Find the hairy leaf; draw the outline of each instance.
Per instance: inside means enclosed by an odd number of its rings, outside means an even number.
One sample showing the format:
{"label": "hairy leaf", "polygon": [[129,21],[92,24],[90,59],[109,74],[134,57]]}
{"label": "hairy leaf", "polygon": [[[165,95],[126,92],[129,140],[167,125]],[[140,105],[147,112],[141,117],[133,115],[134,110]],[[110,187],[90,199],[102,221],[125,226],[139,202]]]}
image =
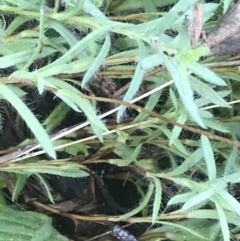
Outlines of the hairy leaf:
{"label": "hairy leaf", "polygon": [[25,121],[28,126],[32,131],[35,136],[43,148],[48,154],[50,156],[55,159],[56,158],[56,154],[51,141],[48,135],[42,126],[37,119],[29,109],[20,98],[11,91],[8,87],[8,86],[0,82],[0,92],[11,104],[18,112]]}

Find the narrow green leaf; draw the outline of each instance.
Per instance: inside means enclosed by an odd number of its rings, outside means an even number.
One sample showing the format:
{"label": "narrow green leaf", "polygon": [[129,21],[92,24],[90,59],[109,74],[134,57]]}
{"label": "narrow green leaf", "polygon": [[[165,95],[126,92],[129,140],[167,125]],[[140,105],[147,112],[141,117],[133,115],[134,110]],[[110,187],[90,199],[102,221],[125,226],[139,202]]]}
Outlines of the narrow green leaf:
{"label": "narrow green leaf", "polygon": [[236,163],[238,159],[238,148],[235,146],[234,145],[230,154],[227,159],[224,170],[224,176],[228,175],[234,172],[237,168]]}
{"label": "narrow green leaf", "polygon": [[[56,66],[52,66],[54,67],[47,69],[49,68],[45,69],[45,67],[44,67],[39,70],[38,71],[39,75],[40,73],[42,77],[49,77],[59,74],[66,73],[70,73],[68,72],[73,71],[77,64],[79,64],[79,61],[75,61],[77,62],[73,62],[69,63]],[[79,71],[81,71],[80,69]]]}
{"label": "narrow green leaf", "polygon": [[156,9],[155,2],[152,0],[150,0],[146,1],[142,0],[142,3],[144,7],[144,9],[146,13],[151,12],[151,13],[158,12],[157,7]]}
{"label": "narrow green leaf", "polygon": [[[215,3],[209,2],[211,3],[204,3],[203,1],[203,23],[204,23],[210,19],[214,14],[215,10],[219,7],[219,3]],[[183,14],[179,20],[175,22],[175,25],[181,25],[184,20],[185,20],[186,16],[188,16],[189,20],[192,16],[194,8],[189,9],[185,14]]]}
{"label": "narrow green leaf", "polygon": [[[198,0],[187,0],[189,1],[184,0],[180,0],[175,4],[174,5],[167,14],[160,18],[155,20],[149,21],[149,22],[137,25],[131,26],[127,29],[134,31],[140,32],[140,33],[144,32],[146,34],[156,35],[160,35],[162,33],[167,29],[170,29],[173,24],[180,18],[182,17],[179,13],[180,11],[183,15],[186,12],[198,2]],[[135,2],[134,0],[134,4],[135,6]]]}
{"label": "narrow green leaf", "polygon": [[12,196],[12,201],[15,201],[18,197],[18,196],[22,190],[26,183],[28,178],[28,175],[17,174],[16,177],[17,175],[17,181],[15,186],[14,189]]}
{"label": "narrow green leaf", "polygon": [[44,187],[46,192],[47,192],[47,195],[49,199],[53,204],[54,202],[53,197],[49,188],[48,185],[44,179],[40,174],[36,173],[35,174],[38,178]]}
{"label": "narrow green leaf", "polygon": [[165,60],[164,62],[169,72],[172,77],[177,88],[178,92],[185,107],[189,114],[192,118],[197,124],[204,128],[205,127],[203,122],[198,112],[198,109],[194,101],[193,96],[193,92],[191,88],[188,80],[188,76],[186,66],[183,64],[179,65],[176,60],[176,59],[165,56]]}
{"label": "narrow green leaf", "polygon": [[[186,187],[194,191],[201,190],[207,185],[204,183],[198,183],[189,179],[185,178],[180,178],[170,177],[172,178],[167,178],[170,180],[174,182],[178,185],[180,185],[184,187]],[[161,175],[158,176],[161,177]]]}
{"label": "narrow green leaf", "polygon": [[135,215],[141,211],[148,203],[149,202],[152,195],[154,189],[154,185],[152,184],[150,184],[148,188],[148,191],[145,197],[142,201],[143,202],[140,202],[139,206],[135,208],[129,212],[124,214],[120,216],[119,215],[119,220],[124,220]]}
{"label": "narrow green leaf", "polygon": [[66,41],[71,47],[75,45],[78,41],[77,39],[71,31],[69,30],[58,21],[52,19],[48,19],[47,22],[49,26],[50,26],[58,32]]}
{"label": "narrow green leaf", "polygon": [[21,15],[20,16],[16,16],[12,22],[11,20],[11,22],[7,28],[5,32],[5,36],[9,36],[10,35],[20,27],[18,26],[20,26],[26,22],[29,21],[29,18]]}
{"label": "narrow green leaf", "polygon": [[[213,119],[203,119],[204,123],[206,126],[207,127],[208,127],[221,132],[224,133],[228,133],[230,132],[228,126],[227,127],[226,123],[224,123],[218,120],[213,118],[214,117],[209,117]],[[202,115],[201,111],[200,112]]]}
{"label": "narrow green leaf", "polygon": [[199,48],[191,50],[186,50],[177,54],[176,53],[176,58],[178,59],[186,65],[189,65],[190,63],[194,63],[198,61],[199,61],[200,57],[205,56],[208,54],[209,50],[208,48],[199,47]]}
{"label": "narrow green leaf", "polygon": [[[186,227],[186,225],[181,224],[173,222],[159,221],[158,223],[162,224],[163,225],[168,225],[172,227],[173,227],[173,232],[172,230],[166,235],[170,238],[172,238],[172,240],[181,241],[194,241],[192,240],[199,241],[206,240],[206,238],[198,232],[194,231],[192,227]],[[190,237],[191,233],[194,237],[189,240],[190,239],[185,239],[188,238],[188,232]],[[178,236],[179,232],[178,230],[183,230],[183,234],[181,231],[180,236],[179,234]],[[201,239],[196,239],[196,237],[200,238]],[[175,232],[177,235],[174,235]],[[162,231],[161,229],[160,233]]]}
{"label": "narrow green leaf", "polygon": [[[112,61],[116,61],[118,62],[117,63],[122,64],[126,63],[126,62],[125,58],[123,61],[121,57],[130,57],[137,55],[138,55],[139,51],[139,48],[138,50],[137,46],[135,46],[133,46],[137,48],[129,50],[125,51],[124,52],[125,48],[125,44],[122,50],[123,50],[123,51],[115,53],[107,58],[107,60]],[[129,58],[129,62],[131,62],[133,61]],[[138,45],[137,44],[135,40],[134,43],[136,43],[136,45]],[[126,40],[129,41],[129,39]],[[149,50],[148,54],[150,52]],[[122,39],[121,42],[122,44]],[[116,62],[113,62],[115,63],[116,63]]]}
{"label": "narrow green leaf", "polygon": [[188,193],[178,194],[176,195],[170,199],[167,205],[169,206],[172,205],[177,204],[184,203],[190,199],[191,198],[195,196],[196,196],[197,193],[195,192],[186,192]]}
{"label": "narrow green leaf", "polygon": [[58,93],[61,97],[62,96],[66,97],[78,105],[85,114],[90,122],[94,132],[98,137],[101,141],[102,139],[102,133],[108,129],[106,127],[96,114],[93,108],[88,100],[81,98],[78,94],[71,92],[67,90],[58,90],[57,94]]}
{"label": "narrow green leaf", "polygon": [[28,61],[29,56],[33,54],[34,53],[34,49],[26,49],[28,50],[19,51],[21,52],[5,55],[7,56],[0,57],[0,68],[5,68],[13,66],[24,63],[27,61]]}
{"label": "narrow green leaf", "polygon": [[[130,0],[126,1],[124,1],[114,10],[118,12],[123,11],[129,9],[139,9],[144,8],[143,0],[135,2],[137,1],[134,0]],[[154,4],[155,6],[160,8],[161,7],[167,6],[169,5],[177,2],[177,0],[170,0],[162,1],[154,0]]]}
{"label": "narrow green leaf", "polygon": [[155,195],[153,207],[152,219],[152,223],[153,225],[156,221],[158,217],[161,205],[162,195],[162,188],[161,183],[159,178],[153,177],[154,178],[155,186]]}
{"label": "narrow green leaf", "polygon": [[[146,71],[141,68],[141,61],[145,58],[146,54],[146,50],[143,42],[142,41],[138,41],[139,49],[139,61],[136,68],[135,72],[130,85],[124,97],[123,101],[130,102],[139,89],[143,79],[145,72]],[[126,109],[126,106],[121,106],[117,114],[117,121],[119,122],[123,114]]]}
{"label": "narrow green leaf", "polygon": [[134,150],[130,158],[131,158],[132,161],[136,161],[138,156],[139,156],[139,154],[142,148],[142,144],[139,144]]}
{"label": "narrow green leaf", "polygon": [[80,178],[89,176],[89,174],[82,170],[70,169],[61,170],[60,168],[58,171],[57,167],[55,167],[56,168],[55,170],[48,168],[29,168],[25,170],[11,170],[11,172],[23,174],[35,174],[36,172],[45,174],[49,174],[62,176],[67,177]]}
{"label": "narrow green leaf", "polygon": [[178,101],[176,96],[171,87],[169,90],[169,94],[172,102],[175,109],[176,110],[178,110]]}
{"label": "narrow green leaf", "polygon": [[60,104],[55,107],[55,109],[54,109],[43,123],[43,125],[46,129],[47,132],[50,133],[65,119],[70,109],[68,105],[62,101]]}
{"label": "narrow green leaf", "polygon": [[41,2],[40,11],[39,25],[38,26],[39,33],[37,45],[35,48],[34,52],[29,58],[27,62],[23,67],[23,68],[21,69],[26,70],[31,66],[29,65],[33,64],[34,60],[39,59],[39,55],[42,51],[44,47],[44,43],[45,35],[44,37],[45,27],[45,19],[44,6],[44,2]]}
{"label": "narrow green leaf", "polygon": [[240,217],[240,203],[230,194],[226,191],[224,190],[222,190],[218,192],[219,196],[219,202],[222,198],[223,199],[227,202],[227,206],[231,206],[232,207],[231,209],[235,211],[235,213],[239,215]]}
{"label": "narrow green leaf", "polygon": [[[174,144],[177,149],[182,153],[186,155],[188,155],[188,151],[187,150],[184,146],[179,139],[176,139]],[[171,133],[167,128],[161,126],[157,126],[158,129],[162,130],[163,133],[170,139],[172,134]]]}
{"label": "narrow green leaf", "polygon": [[58,87],[60,89],[65,89],[71,91],[75,93],[81,93],[78,89],[66,81],[63,80],[58,78],[53,77],[49,77],[47,78],[48,82],[45,84],[48,85],[50,87],[54,87],[54,88]]}
{"label": "narrow green leaf", "polygon": [[233,1],[234,0],[224,0],[223,3],[224,7],[223,8],[223,14],[227,14],[226,13],[228,10],[230,6]]}
{"label": "narrow green leaf", "polygon": [[201,144],[203,151],[204,156],[207,168],[209,181],[211,182],[215,180],[216,180],[216,166],[214,156],[212,149],[211,144],[209,140],[205,135],[201,135]]}
{"label": "narrow green leaf", "polygon": [[227,85],[224,80],[223,80],[212,71],[198,63],[191,63],[187,66],[189,70],[190,70],[195,74],[202,78],[206,81],[210,83],[212,83],[221,86],[225,86]]}
{"label": "narrow green leaf", "polygon": [[217,211],[215,210],[210,210],[203,209],[199,210],[194,210],[187,213],[187,218],[191,218],[204,219],[218,219]]}
{"label": "narrow green leaf", "polygon": [[[145,108],[149,110],[153,110],[156,105],[158,102],[161,95],[163,91],[164,90],[161,90],[151,95],[147,102],[147,105],[146,103]],[[139,115],[134,119],[133,123],[138,123],[142,121],[146,120],[146,119],[148,116],[148,114],[144,113],[139,113]],[[156,85],[156,87],[160,86],[161,85],[161,81],[159,81]]]}
{"label": "narrow green leaf", "polygon": [[[71,146],[67,145],[67,146],[62,148],[58,148],[58,151],[63,151],[70,154],[70,155],[75,156],[79,155],[79,153],[83,153],[86,157],[87,156],[89,155],[88,151],[88,147],[85,144],[81,143],[76,143],[78,144],[70,145]],[[55,141],[54,140],[54,145],[57,146],[58,146],[69,143],[69,139],[60,139]]]}
{"label": "narrow green leaf", "polygon": [[84,10],[88,13],[94,17],[101,19],[103,19],[108,20],[108,19],[104,14],[104,13],[99,10],[91,1],[87,0],[85,0],[83,6]]}
{"label": "narrow green leaf", "polygon": [[90,79],[90,78],[94,76],[96,72],[100,67],[103,63],[105,59],[108,54],[109,50],[111,46],[111,43],[109,34],[106,35],[105,41],[99,53],[95,58],[95,59],[91,65],[90,68],[88,68],[87,72],[86,72],[82,81],[82,85],[84,86]]}
{"label": "narrow green leaf", "polygon": [[40,95],[42,95],[45,89],[44,87],[45,85],[46,80],[40,75],[37,74],[37,73],[36,71],[37,78],[37,84],[38,90]]}
{"label": "narrow green leaf", "polygon": [[[129,146],[124,143],[117,142],[116,145],[116,149],[115,147],[114,153],[121,157],[122,157],[123,161],[125,160],[129,162],[128,164],[129,164],[133,161],[137,161],[133,158],[132,157],[133,149],[129,147]],[[137,153],[139,149],[140,148],[137,148],[135,153]]]}
{"label": "narrow green leaf", "polygon": [[222,233],[223,235],[224,241],[230,241],[230,233],[227,220],[226,216],[223,209],[221,205],[218,201],[219,200],[215,200],[215,204],[217,209],[218,214],[220,223],[222,229]]}
{"label": "narrow green leaf", "polygon": [[[169,143],[170,146],[174,143],[176,139],[178,139],[179,136],[182,130],[182,128],[178,126],[174,126],[171,137]],[[187,118],[187,114],[185,113],[180,113],[182,114],[178,117],[177,122],[183,124],[184,124]]]}
{"label": "narrow green leaf", "polygon": [[78,106],[78,105],[74,103],[75,102],[66,97],[58,94],[56,93],[54,94],[57,96],[71,108],[75,111],[77,112],[81,112],[81,111]]}
{"label": "narrow green leaf", "polygon": [[192,76],[190,76],[190,84],[194,91],[195,91],[201,95],[203,97],[204,97],[210,101],[210,102],[215,104],[221,107],[226,107],[231,108],[231,107],[224,99],[219,96],[217,92],[212,89],[209,85],[205,84],[201,81],[197,79]]}
{"label": "narrow green leaf", "polygon": [[56,67],[63,64],[69,63],[70,60],[77,56],[82,56],[84,51],[89,48],[90,45],[97,40],[101,38],[109,32],[116,24],[108,24],[108,25],[101,27],[89,34],[80,41],[78,42],[63,55],[59,58],[50,64],[42,68],[41,67],[41,71],[47,71],[51,70],[53,66]]}
{"label": "narrow green leaf", "polygon": [[187,22],[186,18],[182,25],[181,31],[180,32],[180,36],[178,46],[178,48],[180,52],[188,50],[191,48],[191,42],[188,30]]}
{"label": "narrow green leaf", "polygon": [[237,81],[240,81],[240,75],[238,73],[230,72],[223,72],[221,73],[220,71],[219,76],[223,77],[222,78],[235,80]]}
{"label": "narrow green leaf", "polygon": [[[21,89],[18,87],[14,85],[8,85],[8,88],[13,92],[15,92],[13,93],[19,97],[24,97],[22,96],[26,95],[26,92]],[[3,97],[0,93],[0,99],[4,99],[7,100],[7,98]]]}
{"label": "narrow green leaf", "polygon": [[160,65],[163,63],[163,54],[164,53],[160,52],[149,56],[145,58],[141,61],[141,68],[144,70],[148,70]]}
{"label": "narrow green leaf", "polygon": [[[204,107],[204,106],[209,104],[211,103],[208,99],[204,98],[201,97],[201,98],[196,99],[195,101],[196,105],[200,108],[200,107]],[[218,96],[222,98],[226,97],[232,92],[230,91],[217,91]]]}
{"label": "narrow green leaf", "polygon": [[209,189],[196,195],[191,198],[183,205],[182,210],[182,211],[186,211],[192,208],[193,207],[198,205],[204,202],[205,205],[205,201],[215,193],[215,191],[212,187],[211,189]]}
{"label": "narrow green leaf", "polygon": [[42,126],[37,119],[29,109],[20,98],[13,93],[8,87],[8,86],[0,82],[0,92],[11,104],[18,112],[24,120],[35,136],[45,151],[46,151],[48,155],[55,159],[56,158],[56,154],[52,143],[48,135]]}
{"label": "narrow green leaf", "polygon": [[119,167],[125,167],[132,163],[132,160],[130,159],[108,159],[108,163]]}
{"label": "narrow green leaf", "polygon": [[180,175],[189,170],[189,168],[190,168],[200,161],[203,157],[203,153],[202,148],[199,148],[193,152],[189,155],[185,159],[182,164],[177,167],[177,168],[170,172],[166,173],[164,173],[164,176],[168,177],[169,176],[175,176]]}

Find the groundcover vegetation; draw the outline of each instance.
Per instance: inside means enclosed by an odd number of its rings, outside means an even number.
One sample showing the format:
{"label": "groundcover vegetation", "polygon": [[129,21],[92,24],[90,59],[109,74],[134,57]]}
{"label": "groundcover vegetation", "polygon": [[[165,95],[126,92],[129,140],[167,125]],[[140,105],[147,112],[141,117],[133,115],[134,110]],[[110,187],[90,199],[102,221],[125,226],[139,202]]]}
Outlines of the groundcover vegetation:
{"label": "groundcover vegetation", "polygon": [[[213,51],[214,41],[208,46],[202,30],[209,34],[234,3],[226,0],[200,2],[196,0],[150,0],[146,1],[130,0],[45,0],[19,1],[0,1],[0,107],[1,147],[0,168],[0,240],[117,240],[171,240],[186,241],[194,240],[225,241],[238,239],[240,224],[239,184],[240,180],[238,147],[239,131],[239,73],[238,64],[239,55],[232,50],[220,56]],[[232,48],[235,42],[226,34],[225,39],[229,39]],[[238,2],[233,8],[238,9]]]}

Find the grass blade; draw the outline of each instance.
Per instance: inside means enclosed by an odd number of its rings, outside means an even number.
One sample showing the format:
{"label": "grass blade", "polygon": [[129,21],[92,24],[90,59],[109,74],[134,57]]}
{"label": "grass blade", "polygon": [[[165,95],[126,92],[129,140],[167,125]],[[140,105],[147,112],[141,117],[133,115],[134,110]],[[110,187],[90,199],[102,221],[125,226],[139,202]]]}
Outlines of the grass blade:
{"label": "grass blade", "polygon": [[188,69],[192,71],[195,74],[202,78],[206,81],[210,83],[212,83],[221,86],[225,86],[227,85],[224,80],[223,80],[219,77],[212,71],[198,63],[190,63],[192,64],[188,64]]}
{"label": "grass blade", "polygon": [[15,186],[14,189],[12,196],[12,201],[16,200],[18,197],[18,196],[22,190],[26,183],[28,178],[28,175],[20,174],[16,175],[17,177],[17,181]]}
{"label": "grass blade", "polygon": [[[174,126],[173,130],[172,131],[171,137],[169,143],[170,147],[173,144],[176,139],[178,139],[179,136],[182,130],[182,128],[178,126]],[[177,122],[183,124],[184,124],[187,118],[187,114],[185,113],[183,113],[178,117]]]}
{"label": "grass blade", "polygon": [[203,203],[216,192],[215,191],[214,189],[209,189],[205,191],[198,194],[194,196],[185,203],[182,208],[183,211],[186,211],[195,206],[200,205],[202,204],[200,203]]}
{"label": "grass blade", "polygon": [[20,98],[11,91],[8,87],[8,86],[0,82],[0,92],[11,104],[18,112],[31,130],[43,148],[47,153],[50,156],[55,159],[56,158],[56,154],[52,143],[47,133],[37,119],[29,109]]}
{"label": "grass blade", "polygon": [[102,139],[102,133],[107,130],[106,126],[103,123],[98,117],[95,112],[93,108],[88,100],[82,98],[77,94],[67,90],[58,90],[58,95],[65,97],[66,97],[78,105],[80,108],[85,114],[90,122],[94,132],[98,137],[101,141]]}
{"label": "grass blade", "polygon": [[177,204],[184,203],[188,200],[196,195],[196,192],[187,192],[189,193],[185,193],[176,195],[169,200],[168,205],[172,205]]}
{"label": "grass blade", "polygon": [[154,185],[152,184],[150,184],[148,190],[148,191],[145,197],[142,201],[141,203],[140,201],[140,205],[129,212],[124,214],[119,217],[119,220],[124,220],[128,218],[133,216],[141,211],[148,203],[149,202],[152,195],[154,189]]}
{"label": "grass blade", "polygon": [[161,183],[159,178],[154,177],[155,187],[155,195],[153,207],[152,219],[152,223],[153,225],[156,221],[158,217],[160,208],[161,207],[162,193],[162,188]]}
{"label": "grass blade", "polygon": [[[139,49],[139,61],[136,68],[135,73],[133,77],[130,85],[125,96],[124,97],[123,101],[130,102],[139,89],[143,79],[145,71],[141,67],[141,62],[146,56],[146,49],[143,42],[142,41],[138,41]],[[117,121],[119,122],[123,114],[126,109],[126,106],[122,106],[119,110],[117,114]]]}
{"label": "grass blade", "polygon": [[230,241],[230,233],[227,220],[226,216],[223,209],[221,205],[218,201],[219,200],[215,200],[215,204],[217,209],[218,214],[221,227],[224,240],[225,241]]}
{"label": "grass blade", "polygon": [[234,172],[235,168],[237,169],[236,162],[238,159],[238,148],[235,146],[233,146],[232,150],[226,162],[224,170],[224,176],[225,176],[233,172]]}
{"label": "grass blade", "polygon": [[212,149],[211,144],[208,138],[204,135],[202,135],[201,138],[201,144],[203,151],[204,156],[207,168],[209,181],[211,182],[215,180],[216,180],[216,166],[214,156]]}
{"label": "grass blade", "polygon": [[199,114],[198,109],[194,101],[193,96],[193,92],[191,88],[188,80],[188,76],[186,66],[183,64],[179,65],[176,59],[165,56],[165,60],[164,62],[168,70],[172,77],[177,88],[178,92],[185,107],[188,112],[195,122],[202,127],[205,128],[205,126]]}
{"label": "grass blade", "polygon": [[208,85],[205,84],[201,81],[197,79],[192,76],[190,76],[190,83],[193,90],[200,94],[203,98],[204,97],[210,101],[210,102],[215,104],[221,107],[226,107],[231,108],[229,104],[222,98],[218,95],[218,93],[213,90],[213,88]]}
{"label": "grass blade", "polygon": [[105,41],[97,57],[96,56],[92,64],[88,69],[84,76],[83,81],[82,79],[82,84],[83,86],[89,81],[91,77],[95,75],[96,72],[99,68],[105,59],[109,51],[111,44],[110,37],[108,34],[105,39]]}

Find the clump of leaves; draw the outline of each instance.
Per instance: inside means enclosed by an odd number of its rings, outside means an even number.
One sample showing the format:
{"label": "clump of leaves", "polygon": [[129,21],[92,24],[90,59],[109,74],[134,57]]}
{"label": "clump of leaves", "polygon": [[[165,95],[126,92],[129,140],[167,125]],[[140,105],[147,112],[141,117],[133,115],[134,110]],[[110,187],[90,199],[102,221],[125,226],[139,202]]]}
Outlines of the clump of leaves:
{"label": "clump of leaves", "polygon": [[[223,74],[220,69],[212,70],[207,65],[214,61],[218,62],[220,58],[210,58],[202,61],[202,57],[207,56],[209,49],[199,46],[192,48],[186,18],[191,17],[193,7],[197,4],[198,0],[186,1],[147,1],[109,1],[92,1],[88,0],[66,1],[56,1],[51,8],[48,1],[24,1],[1,1],[0,10],[2,14],[0,48],[0,68],[15,68],[9,77],[0,78],[0,98],[9,102],[23,118],[44,150],[51,158],[56,159],[56,150],[63,150],[75,157],[80,150],[85,154],[85,163],[79,164],[70,159],[47,161],[32,157],[44,152],[27,153],[40,147],[28,140],[15,148],[22,148],[0,158],[0,170],[17,174],[17,179],[13,199],[17,197],[29,176],[36,173],[48,191],[49,199],[53,200],[46,184],[39,173],[45,173],[75,177],[86,177],[89,171],[85,164],[96,163],[95,159],[88,158],[89,141],[97,137],[102,143],[101,151],[111,150],[118,158],[97,160],[114,165],[130,167],[147,181],[148,189],[146,193],[138,186],[143,199],[135,209],[117,217],[107,217],[105,221],[146,222],[163,225],[159,228],[153,229],[145,234],[146,240],[156,237],[161,237],[173,240],[230,240],[231,235],[237,237],[240,224],[239,204],[234,195],[228,192],[228,185],[239,181],[237,138],[239,134],[233,130],[239,126],[235,122],[237,118],[235,109],[231,110],[228,101],[234,99],[235,90],[231,93],[231,88],[239,79],[238,72],[232,73],[232,68]],[[101,73],[121,83],[121,79],[131,79],[122,101],[84,95],[73,83],[86,89],[103,65],[104,69]],[[21,86],[35,86],[40,94],[49,91],[63,101],[44,122],[45,130],[20,97],[25,94]],[[83,112],[87,118],[87,122],[69,129],[63,130],[50,137],[46,130],[51,132],[63,119],[69,108],[77,112]],[[161,214],[163,184],[166,179],[177,185],[180,191],[171,198],[168,205],[179,204],[174,212]],[[150,160],[140,156],[142,149],[148,145],[160,147],[164,152],[171,166],[170,170],[159,168],[161,159]],[[117,111],[116,121],[120,123],[127,107],[135,109],[139,114],[130,122],[117,125],[110,132],[101,119]],[[98,115],[91,100],[109,102],[122,105],[109,112]],[[69,139],[57,140],[81,128],[94,135],[84,139],[73,141]],[[208,21],[219,4],[213,3],[204,3],[204,24]],[[135,216],[149,204],[152,196],[154,196],[152,215],[140,217]],[[146,94],[134,99],[144,83],[152,83],[152,90]],[[47,59],[47,64],[32,71],[28,68],[40,59]],[[122,20],[119,16],[129,9],[133,11],[125,17],[128,22]],[[138,105],[132,104],[150,95],[149,99]],[[8,18],[11,14],[15,18],[8,24]],[[216,106],[222,109],[215,112],[211,110]],[[29,20],[33,21],[33,26],[29,28]],[[183,130],[187,131],[187,135],[182,137]],[[225,10],[229,1],[224,1]],[[215,156],[221,156],[220,161],[216,160]],[[222,108],[227,110],[223,117]],[[108,18],[107,10],[113,16]],[[85,128],[90,124],[91,128]]]}

